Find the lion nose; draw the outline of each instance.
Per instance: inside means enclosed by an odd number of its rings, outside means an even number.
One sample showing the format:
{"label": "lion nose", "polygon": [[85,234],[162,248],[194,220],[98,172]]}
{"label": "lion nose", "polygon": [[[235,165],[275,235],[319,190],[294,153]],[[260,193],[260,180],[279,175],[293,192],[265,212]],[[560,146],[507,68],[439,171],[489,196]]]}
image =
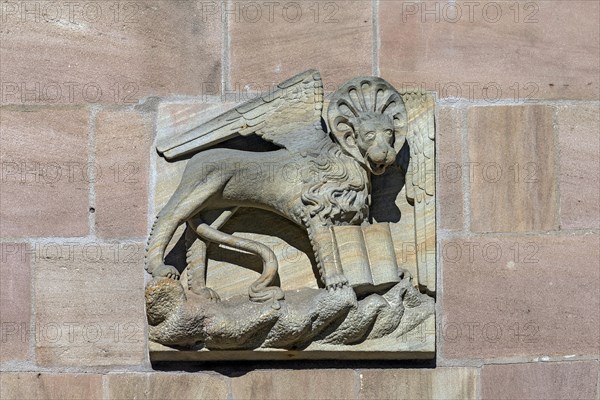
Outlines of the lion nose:
{"label": "lion nose", "polygon": [[385,164],[387,160],[388,156],[388,152],[387,149],[381,148],[377,148],[372,151],[370,155],[372,160],[375,164]]}
{"label": "lion nose", "polygon": [[378,165],[385,166],[389,165],[394,162],[395,158],[395,152],[390,149],[378,149],[371,153],[371,159],[373,163]]}

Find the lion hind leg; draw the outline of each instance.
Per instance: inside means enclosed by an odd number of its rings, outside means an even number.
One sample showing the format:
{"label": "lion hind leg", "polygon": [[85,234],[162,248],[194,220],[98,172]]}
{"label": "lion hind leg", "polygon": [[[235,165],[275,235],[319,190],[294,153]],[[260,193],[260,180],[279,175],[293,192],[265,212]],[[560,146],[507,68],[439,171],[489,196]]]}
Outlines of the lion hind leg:
{"label": "lion hind leg", "polygon": [[179,279],[179,272],[172,266],[164,265],[164,256],[168,245],[178,227],[200,211],[202,206],[213,194],[219,187],[217,180],[210,182],[212,185],[203,185],[183,194],[176,192],[158,215],[149,238],[146,256],[146,270],[154,277],[163,276],[175,279]]}
{"label": "lion hind leg", "polygon": [[168,218],[164,212],[166,208],[166,206],[157,217],[153,225],[148,241],[146,249],[146,263],[145,267],[148,273],[155,277],[163,276],[175,279],[179,279],[179,273],[174,267],[164,265],[163,260],[165,250],[175,231],[179,225],[175,223],[172,219]]}

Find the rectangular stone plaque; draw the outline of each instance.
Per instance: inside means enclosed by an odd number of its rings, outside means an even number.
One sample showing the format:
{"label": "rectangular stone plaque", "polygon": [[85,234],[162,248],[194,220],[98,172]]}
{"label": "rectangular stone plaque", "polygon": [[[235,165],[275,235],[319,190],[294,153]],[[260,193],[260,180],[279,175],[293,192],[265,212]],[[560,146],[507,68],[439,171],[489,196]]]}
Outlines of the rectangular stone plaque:
{"label": "rectangular stone plaque", "polygon": [[325,99],[319,73],[311,69],[275,86],[273,90],[226,111],[190,103],[172,103],[158,106],[155,208],[159,212],[148,241],[147,270],[152,276],[146,288],[151,361],[179,360],[183,361],[252,359],[426,359],[435,357],[435,283],[436,278],[434,104],[432,95],[419,92],[401,93],[378,77],[355,77]]}

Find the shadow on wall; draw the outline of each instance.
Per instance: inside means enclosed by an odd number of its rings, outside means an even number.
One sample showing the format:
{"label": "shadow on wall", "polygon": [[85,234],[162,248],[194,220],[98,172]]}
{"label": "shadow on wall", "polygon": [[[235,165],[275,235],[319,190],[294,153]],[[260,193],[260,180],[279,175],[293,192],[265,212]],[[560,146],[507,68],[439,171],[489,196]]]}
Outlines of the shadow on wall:
{"label": "shadow on wall", "polygon": [[396,200],[400,192],[405,187],[405,178],[408,167],[410,156],[410,150],[406,142],[397,156],[394,164],[390,165],[384,174],[379,176],[372,176],[372,200],[370,213],[373,221],[378,222],[386,222],[395,223],[400,221],[401,217],[401,211],[396,205]]}
{"label": "shadow on wall", "polygon": [[206,371],[212,371],[231,378],[240,377],[256,370],[308,370],[331,369],[341,369],[345,370],[352,369],[370,369],[374,370],[381,369],[429,369],[436,368],[436,359],[430,360],[313,360],[293,360],[279,361],[275,360],[267,361],[237,361],[233,363],[229,361],[217,362],[202,362],[196,363],[188,362],[184,363],[178,362],[158,362],[151,364],[154,370],[166,372],[177,371],[190,372],[190,373]]}

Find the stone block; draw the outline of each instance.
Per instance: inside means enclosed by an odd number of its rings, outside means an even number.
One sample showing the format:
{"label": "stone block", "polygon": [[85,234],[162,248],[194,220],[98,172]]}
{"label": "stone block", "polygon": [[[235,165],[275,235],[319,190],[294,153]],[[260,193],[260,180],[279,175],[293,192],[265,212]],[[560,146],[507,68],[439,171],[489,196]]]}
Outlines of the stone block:
{"label": "stone block", "polygon": [[464,112],[447,107],[439,109],[436,121],[436,150],[438,163],[437,172],[438,197],[437,202],[440,217],[438,227],[442,229],[459,230],[463,228],[463,195],[464,191],[463,184],[464,164],[463,166],[462,137]]}
{"label": "stone block", "polygon": [[221,84],[223,25],[220,18],[207,18],[204,13],[207,2],[188,0],[180,1],[176,4],[167,0],[137,2],[48,3],[7,2],[3,8],[3,29],[0,33],[0,68],[3,73],[2,104],[133,104],[148,96],[189,95],[201,95],[206,82]]}
{"label": "stone block", "polygon": [[[227,91],[240,97],[250,90],[265,92],[272,90],[273,85],[312,67],[322,72],[325,92],[333,91],[351,77],[372,74],[373,47],[372,6],[370,2],[356,1],[344,1],[307,3],[303,2],[273,5],[271,14],[268,7],[255,2],[238,1],[231,4],[232,13],[228,15],[230,40],[231,81]],[[260,9],[261,15],[255,14],[254,9]]]}
{"label": "stone block", "polygon": [[150,146],[152,142],[153,135],[151,123],[140,114],[133,112],[103,112],[98,115],[96,125],[96,160],[97,170],[100,174],[96,179],[95,187],[96,191],[96,234],[101,237],[108,238],[144,237],[148,229],[148,187]]}
{"label": "stone block", "polygon": [[478,232],[547,231],[556,229],[557,206],[553,112],[550,106],[526,106],[471,107],[468,111],[469,163],[466,173],[469,173],[471,200],[471,231]]}
{"label": "stone block", "polygon": [[598,266],[600,236],[591,234],[575,236],[524,236],[467,238],[443,241],[440,245],[442,262],[443,290],[438,352],[442,359],[483,359],[509,357],[525,357],[581,355],[597,354],[600,328],[600,317],[596,311],[600,308],[598,296],[600,273]]}
{"label": "stone block", "polygon": [[559,133],[560,157],[560,207],[561,229],[578,229],[593,228],[598,229],[600,225],[600,198],[599,187],[600,175],[598,165],[600,146],[600,111],[597,105],[578,105],[576,106],[562,106],[558,108],[557,118]]}
{"label": "stone block", "polygon": [[399,89],[403,86],[417,86],[437,91],[441,98],[457,97],[471,100],[484,99],[491,103],[501,99],[511,99],[522,104],[533,99],[597,99],[600,82],[598,74],[599,62],[597,51],[600,36],[598,23],[600,6],[596,2],[580,1],[528,2],[500,2],[484,1],[475,3],[446,1],[416,2],[384,1],[379,5],[381,45],[378,52],[381,75]]}
{"label": "stone block", "polygon": [[231,378],[231,387],[233,399],[264,399],[264,400],[321,398],[332,399],[355,399],[357,395],[357,376],[353,370],[313,369],[315,370],[262,370],[254,371],[236,378]]}
{"label": "stone block", "polygon": [[112,373],[104,376],[108,394],[107,399],[113,400],[122,399],[154,399],[158,400],[170,398],[175,399],[226,399],[228,392],[225,379],[216,374],[212,374],[196,372],[192,373],[169,373],[154,372],[150,373]]}
{"label": "stone block", "polygon": [[477,395],[477,371],[473,368],[465,368],[456,367],[452,368],[418,369],[376,369],[359,371],[360,381],[360,392],[359,399],[405,399],[409,400],[418,399],[475,399]]}
{"label": "stone block", "polygon": [[90,178],[88,160],[88,111],[81,109],[32,109],[23,111],[11,110],[2,110],[0,117],[2,121],[0,129],[0,158],[2,166],[0,208],[0,235],[4,237],[83,236],[88,235],[88,198]]}
{"label": "stone block", "polygon": [[481,372],[482,392],[482,399],[492,399],[496,400],[507,399],[569,399],[596,399],[598,395],[598,387],[597,389],[599,365],[598,361],[584,361],[582,362],[552,362],[498,365],[484,365]]}
{"label": "stone block", "polygon": [[36,339],[36,359],[38,365],[46,367],[60,367],[71,366],[84,367],[130,365],[141,365],[146,358],[146,346],[143,280],[143,265],[144,247],[143,243],[125,242],[110,244],[100,244],[93,242],[83,244],[45,243],[36,245],[34,267],[35,277]]}
{"label": "stone block", "polygon": [[102,375],[92,374],[73,374],[35,373],[31,372],[13,373],[4,372],[0,374],[0,397],[4,400],[20,400],[24,399],[31,400],[62,400],[97,399],[99,400],[103,398],[102,380]]}
{"label": "stone block", "polygon": [[0,362],[27,360],[29,356],[30,341],[28,335],[31,325],[31,281],[30,262],[28,252],[29,246],[24,243],[1,243],[0,248],[0,345],[2,349],[0,353]]}

